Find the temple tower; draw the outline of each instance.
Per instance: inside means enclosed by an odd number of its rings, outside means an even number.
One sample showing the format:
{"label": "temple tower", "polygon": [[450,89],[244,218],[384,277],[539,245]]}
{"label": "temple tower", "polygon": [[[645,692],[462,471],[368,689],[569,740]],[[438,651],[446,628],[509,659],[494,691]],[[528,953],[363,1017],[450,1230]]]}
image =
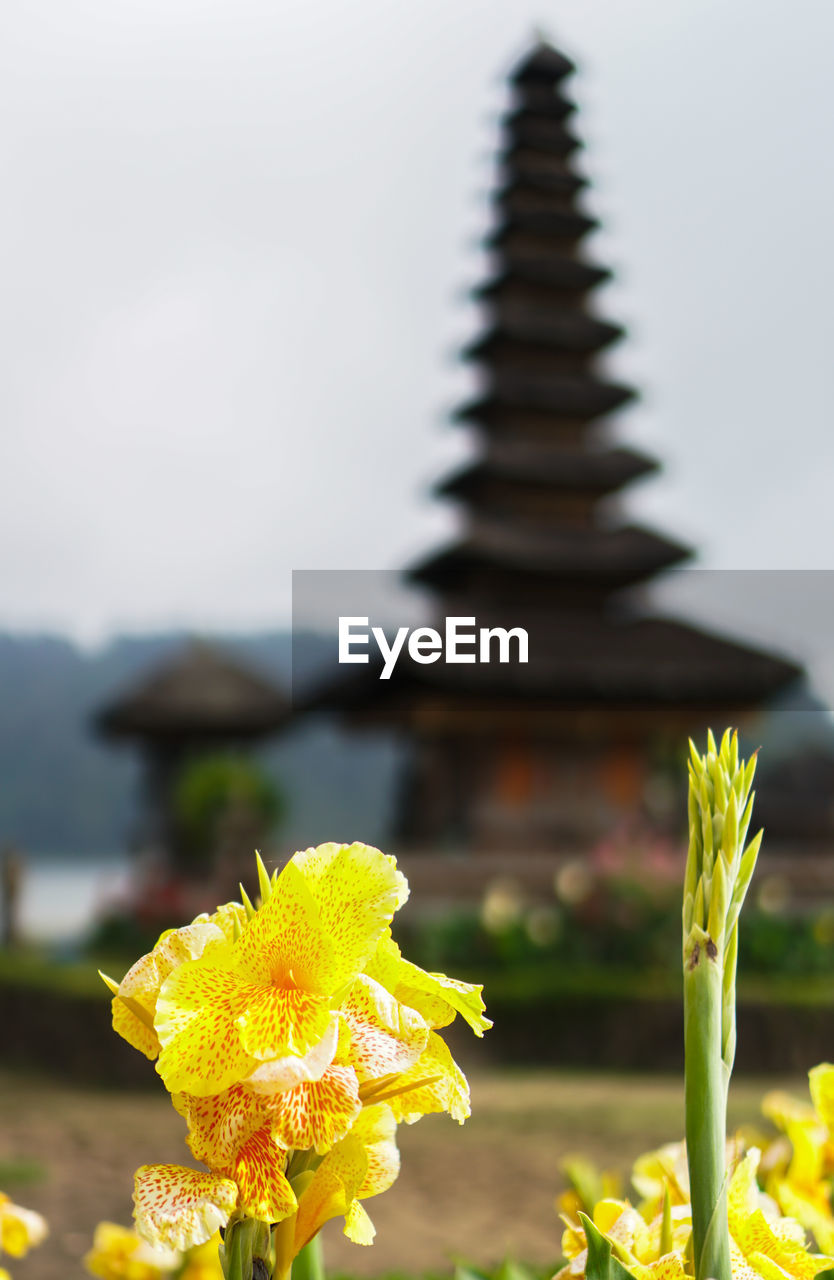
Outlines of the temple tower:
{"label": "temple tower", "polygon": [[658,574],[686,561],[690,550],[657,532],[622,519],[616,497],[633,480],[657,469],[655,460],[609,441],[608,422],[635,394],[604,376],[600,359],[624,331],[596,314],[593,293],[611,274],[585,256],[584,239],[597,225],[585,209],[586,180],[576,166],[575,108],[565,88],[575,66],[549,44],[539,43],[510,73],[511,105],[502,122],[496,228],[489,239],[492,273],[476,292],[485,314],[484,331],[463,355],[479,369],[480,393],[455,416],[475,428],[480,449],[475,460],[439,484],[438,492],[463,508],[463,535],[410,569],[409,577],[431,592],[435,617],[474,616],[480,625],[528,628],[531,639],[528,665],[421,666],[401,662],[390,682],[350,675],[318,703],[338,708],[352,724],[389,724],[404,730],[412,746],[411,766],[402,790],[401,844],[437,851],[581,852],[623,823],[659,824],[679,813],[679,796],[663,786],[680,771],[673,753],[704,725],[738,723],[802,674],[796,666],[774,655],[651,613],[645,588]]}

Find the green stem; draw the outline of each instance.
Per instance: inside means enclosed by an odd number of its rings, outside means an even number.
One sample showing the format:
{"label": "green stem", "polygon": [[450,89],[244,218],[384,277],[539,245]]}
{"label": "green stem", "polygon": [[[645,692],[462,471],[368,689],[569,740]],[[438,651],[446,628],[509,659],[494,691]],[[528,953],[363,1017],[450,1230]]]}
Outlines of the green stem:
{"label": "green stem", "polygon": [[227,1228],[224,1242],[220,1250],[220,1258],[225,1280],[267,1280],[270,1273],[270,1232],[268,1224],[253,1218],[241,1218],[230,1222]]}
{"label": "green stem", "polygon": [[292,1280],[325,1280],[325,1276],[321,1236],[317,1233],[299,1253],[292,1264]]}
{"label": "green stem", "polygon": [[725,1160],[726,1140],[726,1114],[729,1074],[722,1055],[722,1009],[723,1003],[721,958],[713,941],[705,931],[695,926],[692,931],[684,965],[685,1078],[686,1141],[690,1176],[695,1274],[696,1280],[731,1280]]}

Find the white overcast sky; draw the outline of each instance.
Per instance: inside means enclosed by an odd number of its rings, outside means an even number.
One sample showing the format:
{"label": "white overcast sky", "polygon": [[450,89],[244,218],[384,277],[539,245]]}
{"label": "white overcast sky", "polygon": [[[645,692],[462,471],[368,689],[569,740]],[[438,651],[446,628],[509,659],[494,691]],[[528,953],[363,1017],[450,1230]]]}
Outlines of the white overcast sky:
{"label": "white overcast sky", "polygon": [[168,625],[234,629],[287,623],[291,568],[396,568],[450,535],[455,518],[427,496],[427,485],[466,453],[467,438],[443,419],[467,383],[453,352],[478,321],[463,292],[482,276],[481,235],[505,71],[540,27],[581,66],[572,86],[592,189],[589,207],[605,224],[588,251],[617,270],[617,284],[599,293],[599,311],[631,329],[612,363],[644,396],[621,420],[620,436],[663,458],[663,475],[633,489],[629,512],[698,547],[702,566],[721,568],[834,568],[834,314],[834,5],[821,0],[510,0],[11,0],[0,9],[0,134],[4,190],[0,211],[0,629],[54,628],[88,641]]}

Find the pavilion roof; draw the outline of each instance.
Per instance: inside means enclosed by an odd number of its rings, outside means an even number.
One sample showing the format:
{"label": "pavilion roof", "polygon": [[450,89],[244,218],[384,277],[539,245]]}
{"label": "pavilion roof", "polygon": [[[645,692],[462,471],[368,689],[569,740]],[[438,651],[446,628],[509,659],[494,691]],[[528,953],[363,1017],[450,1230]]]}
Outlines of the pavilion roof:
{"label": "pavilion roof", "polygon": [[243,739],[266,736],[280,727],[289,716],[289,700],[277,685],[242,661],[212,644],[193,640],[182,651],[160,663],[102,708],[96,718],[96,725],[105,736],[113,737],[167,740],[196,738]]}

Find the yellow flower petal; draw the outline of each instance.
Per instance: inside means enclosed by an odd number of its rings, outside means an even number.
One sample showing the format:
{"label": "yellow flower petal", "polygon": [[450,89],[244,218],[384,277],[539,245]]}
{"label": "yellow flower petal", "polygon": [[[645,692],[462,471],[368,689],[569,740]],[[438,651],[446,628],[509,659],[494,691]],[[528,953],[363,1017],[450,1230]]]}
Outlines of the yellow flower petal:
{"label": "yellow flower petal", "polygon": [[334,1018],[320,1041],[304,1056],[291,1055],[277,1058],[260,1064],[246,1080],[246,1084],[256,1093],[269,1096],[291,1089],[301,1084],[319,1080],[332,1064],[338,1048],[340,1035],[340,1023],[338,1018]]}
{"label": "yellow flower petal", "polygon": [[216,1171],[227,1172],[233,1165],[238,1151],[244,1144],[265,1122],[264,1101],[243,1085],[234,1085],[221,1093],[204,1097],[184,1095],[185,1105],[183,1112],[189,1125],[188,1144],[195,1158]]}
{"label": "yellow flower petal", "polygon": [[396,1142],[396,1117],[388,1104],[366,1105],[353,1127],[352,1134],[363,1143],[367,1159],[367,1171],[356,1195],[363,1199],[370,1198],[390,1188],[400,1172],[400,1157]]}
{"label": "yellow flower petal", "polygon": [[329,843],[295,854],[292,861],[304,878],[316,902],[322,925],[334,942],[341,966],[341,982],[345,984],[358,974],[373,954],[380,937],[390,924],[395,912],[408,898],[408,886],[404,876],[397,869],[395,859],[373,847],[358,843],[343,845]]}
{"label": "yellow flower petal", "polygon": [[667,1144],[655,1150],[638,1157],[633,1166],[632,1183],[645,1203],[640,1209],[652,1217],[661,1209],[664,1193],[668,1189],[672,1206],[689,1203],[689,1179],[685,1144],[680,1142]]}
{"label": "yellow flower petal", "polygon": [[233,972],[196,961],[179,966],[166,980],[160,992],[157,1005],[156,1028],[163,1047],[156,1067],[170,1092],[185,1092],[200,1096],[219,1092],[247,1076],[258,1062],[244,1050],[236,1024],[259,993],[259,989],[243,981]]}
{"label": "yellow flower petal", "polygon": [[335,1217],[347,1214],[365,1179],[368,1169],[368,1156],[361,1141],[355,1134],[350,1134],[327,1154],[300,1198],[295,1227],[294,1252],[298,1253],[316,1234],[324,1223]]}
{"label": "yellow flower petal", "polygon": [[809,1103],[797,1099],[782,1090],[773,1090],[768,1093],[762,1101],[761,1108],[763,1115],[779,1128],[785,1131],[789,1124],[795,1121],[814,1121],[818,1119],[813,1108]]}
{"label": "yellow flower petal", "polygon": [[178,1275],[177,1280],[224,1280],[222,1267],[219,1255],[219,1247],[222,1242],[220,1237],[217,1233],[207,1242],[188,1251],[182,1269]]}
{"label": "yellow flower petal", "polygon": [[359,1200],[355,1200],[349,1207],[345,1217],[344,1235],[348,1237],[353,1243],[368,1246],[372,1244],[376,1234],[376,1230],[368,1214]]}
{"label": "yellow flower petal", "polygon": [[420,1057],[428,1044],[429,1028],[421,1014],[401,1003],[379,983],[363,975],[354,983],[342,1013],[351,1035],[348,1059],[361,1081],[407,1071]]}
{"label": "yellow flower petal", "polygon": [[308,992],[325,996],[330,995],[342,981],[335,943],[320,920],[317,904],[303,875],[292,859],[282,870],[275,883],[270,897],[248,922],[234,948],[235,967],[256,985],[297,986]]}
{"label": "yellow flower petal", "polygon": [[673,1252],[665,1255],[655,1262],[646,1265],[640,1264],[632,1264],[630,1269],[637,1280],[683,1280],[687,1273],[683,1255],[677,1252]]}
{"label": "yellow flower petal", "polygon": [[816,1112],[829,1131],[834,1130],[834,1065],[827,1063],[820,1063],[809,1072],[809,1082],[811,1096]]}
{"label": "yellow flower petal", "polygon": [[264,1061],[294,1055],[305,1058],[336,1027],[337,1019],[330,1007],[328,998],[294,988],[265,986],[254,988],[248,1007],[236,1020],[241,1044],[246,1052],[253,1058]]}
{"label": "yellow flower petal", "polygon": [[411,1083],[427,1079],[431,1082],[390,1099],[390,1104],[398,1120],[412,1123],[425,1114],[447,1112],[461,1124],[470,1113],[469,1090],[466,1079],[454,1061],[446,1044],[436,1033],[430,1032],[426,1049],[414,1065],[397,1079],[397,1087],[402,1088]]}
{"label": "yellow flower petal", "polygon": [[48,1234],[48,1228],[45,1220],[39,1213],[16,1205],[4,1194],[0,1200],[0,1251],[4,1251],[14,1258],[21,1258],[32,1248],[41,1243]]}
{"label": "yellow flower petal", "polygon": [[324,1151],[346,1135],[362,1110],[356,1073],[351,1067],[332,1066],[320,1080],[303,1084],[277,1095],[268,1101],[270,1126],[274,1137],[287,1149],[305,1150],[312,1147],[319,1151]]}
{"label": "yellow flower petal", "polygon": [[134,1190],[134,1215],[138,1233],[152,1245],[184,1250],[207,1241],[219,1227],[225,1226],[238,1201],[238,1188],[234,1181],[216,1175],[171,1165],[145,1166],[136,1171]]}
{"label": "yellow flower petal", "polygon": [[245,1212],[268,1222],[279,1222],[293,1213],[297,1205],[295,1194],[285,1176],[286,1151],[280,1148],[267,1129],[261,1129],[250,1138],[238,1152],[233,1173],[239,1189],[239,1205]]}
{"label": "yellow flower petal", "polygon": [[[151,952],[142,957],[133,965],[119,985],[119,994],[113,998],[113,1028],[134,1047],[151,1059],[156,1057],[161,1046],[152,1025],[159,992],[162,984],[174,969],[185,962],[199,958],[211,945],[224,944],[226,940],[221,929],[207,919],[163,934]],[[148,1014],[147,1020],[134,1010],[137,1005]]]}
{"label": "yellow flower petal", "polygon": [[485,1017],[481,986],[461,982],[438,973],[428,973],[404,959],[388,930],[380,941],[374,954],[365,969],[366,973],[387,988],[397,999],[421,1013],[432,1028],[440,1028],[452,1022],[458,1012],[479,1037],[493,1024]]}
{"label": "yellow flower petal", "polygon": [[[777,1280],[774,1266],[795,1280],[811,1280],[819,1270],[827,1269],[833,1260],[809,1254],[804,1244],[804,1232],[799,1224],[788,1218],[769,1221],[760,1205],[756,1176],[760,1153],[757,1148],[751,1148],[734,1172],[730,1180],[728,1196],[728,1215],[731,1238],[750,1266],[767,1280]],[[768,1260],[765,1268],[762,1258]]]}
{"label": "yellow flower petal", "polygon": [[135,1231],[110,1222],[100,1222],[95,1230],[93,1246],[83,1260],[86,1271],[102,1280],[156,1280],[179,1269],[182,1259],[180,1251],[156,1248],[138,1237]]}
{"label": "yellow flower petal", "polygon": [[[224,935],[228,943],[234,943],[240,935],[247,922],[247,914],[243,906],[237,902],[231,902],[222,905],[207,917],[208,921],[218,927]],[[198,920],[203,918],[198,916]]]}

